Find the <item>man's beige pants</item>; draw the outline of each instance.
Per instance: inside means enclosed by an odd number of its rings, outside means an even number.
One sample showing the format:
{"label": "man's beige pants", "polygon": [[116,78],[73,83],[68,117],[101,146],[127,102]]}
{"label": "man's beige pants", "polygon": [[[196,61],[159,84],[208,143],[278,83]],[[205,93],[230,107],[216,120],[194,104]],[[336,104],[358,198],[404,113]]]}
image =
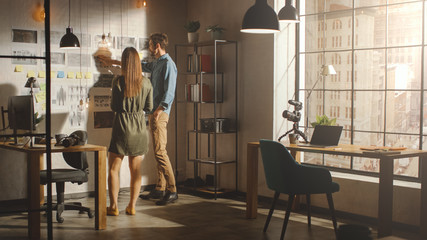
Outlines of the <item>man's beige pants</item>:
{"label": "man's beige pants", "polygon": [[156,190],[164,191],[167,190],[171,192],[176,192],[176,186],[175,179],[171,163],[167,154],[166,146],[167,144],[167,125],[169,118],[168,113],[162,112],[157,122],[152,114],[149,117],[149,123],[151,131],[153,145],[154,151],[154,155],[157,162],[157,169],[158,181],[156,186]]}

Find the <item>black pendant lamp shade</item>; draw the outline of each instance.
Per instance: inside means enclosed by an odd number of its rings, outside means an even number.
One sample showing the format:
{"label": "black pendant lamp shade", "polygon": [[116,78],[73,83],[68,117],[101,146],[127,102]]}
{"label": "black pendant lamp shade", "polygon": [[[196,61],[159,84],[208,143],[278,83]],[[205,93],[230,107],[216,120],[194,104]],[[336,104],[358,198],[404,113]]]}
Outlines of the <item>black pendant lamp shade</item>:
{"label": "black pendant lamp shade", "polygon": [[292,0],[286,0],[286,4],[285,5],[279,12],[278,17],[280,22],[284,22],[291,23],[299,22],[299,16],[296,9],[292,6]]}
{"label": "black pendant lamp shade", "polygon": [[267,0],[256,0],[254,5],[248,9],[243,19],[242,27],[241,32],[252,33],[257,33],[262,34],[279,32],[279,24],[277,15],[275,11],[267,4]]}
{"label": "black pendant lamp shade", "polygon": [[80,44],[78,39],[76,35],[73,34],[73,30],[71,27],[67,27],[69,28],[66,28],[66,33],[61,39],[60,44],[60,48],[65,49],[71,49],[80,48]]}
{"label": "black pendant lamp shade", "polygon": [[73,30],[70,26],[71,10],[71,1],[69,0],[69,23],[67,28],[66,29],[66,33],[61,39],[60,44],[60,48],[63,49],[76,49],[80,48],[80,44],[78,39],[76,35],[73,34]]}

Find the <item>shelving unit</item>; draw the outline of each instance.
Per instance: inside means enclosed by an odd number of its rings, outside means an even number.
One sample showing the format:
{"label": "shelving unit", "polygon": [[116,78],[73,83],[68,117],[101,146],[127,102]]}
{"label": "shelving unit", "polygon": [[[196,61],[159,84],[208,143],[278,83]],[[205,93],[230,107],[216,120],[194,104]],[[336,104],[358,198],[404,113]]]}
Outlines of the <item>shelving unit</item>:
{"label": "shelving unit", "polygon": [[[219,193],[230,191],[229,189],[223,191],[220,187],[220,166],[234,166],[235,184],[235,191],[237,191],[238,181],[238,113],[237,55],[237,41],[213,40],[212,41],[175,45],[175,59],[178,70],[177,88],[175,96],[176,163],[178,167],[178,158],[186,155],[186,162],[193,163],[194,176],[192,188],[202,192],[214,194],[215,200]],[[196,185],[196,179],[200,177],[202,170],[213,173],[213,185],[208,188]],[[180,154],[178,144],[185,136],[185,153]],[[179,129],[185,128],[185,133],[178,134]],[[211,166],[206,168],[201,166]]]}

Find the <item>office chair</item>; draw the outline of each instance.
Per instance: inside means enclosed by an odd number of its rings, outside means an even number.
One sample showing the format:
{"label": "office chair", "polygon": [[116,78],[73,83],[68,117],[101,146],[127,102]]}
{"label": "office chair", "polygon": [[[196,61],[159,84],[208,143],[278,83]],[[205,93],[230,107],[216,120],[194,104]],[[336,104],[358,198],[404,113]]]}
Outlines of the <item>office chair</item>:
{"label": "office chair", "polygon": [[[82,213],[87,212],[89,218],[93,218],[93,214],[90,208],[82,206],[82,204],[78,202],[64,204],[64,192],[65,182],[78,183],[79,185],[83,183],[88,181],[88,173],[89,173],[87,157],[86,152],[64,152],[63,157],[67,164],[74,168],[73,169],[69,168],[65,169],[52,169],[52,180],[56,185],[57,199],[57,203],[53,205],[53,210],[57,210],[56,218],[59,223],[62,223],[65,219],[60,216],[64,210],[78,210]],[[77,131],[69,136],[81,136],[75,138],[80,141],[76,141],[73,145],[84,145],[87,139],[87,133],[83,131]],[[47,171],[43,169],[40,173],[40,183],[44,185],[47,184]]]}
{"label": "office chair", "polygon": [[283,240],[285,233],[295,195],[305,194],[307,198],[307,214],[308,226],[311,227],[310,198],[310,194],[326,194],[332,218],[335,234],[337,237],[337,227],[332,196],[332,193],[339,191],[339,185],[333,182],[329,171],[323,168],[311,166],[305,166],[296,162],[286,147],[282,144],[278,142],[270,140],[260,140],[260,146],[266,180],[269,189],[275,191],[272,205],[265,223],[263,231],[266,232],[274,210],[277,199],[281,193],[289,195],[286,212],[280,240]]}

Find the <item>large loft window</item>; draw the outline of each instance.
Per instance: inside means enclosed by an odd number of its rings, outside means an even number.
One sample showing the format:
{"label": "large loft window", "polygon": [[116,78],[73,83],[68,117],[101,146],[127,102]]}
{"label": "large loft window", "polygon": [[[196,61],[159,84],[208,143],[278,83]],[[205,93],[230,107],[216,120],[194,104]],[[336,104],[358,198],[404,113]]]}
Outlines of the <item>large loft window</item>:
{"label": "large loft window", "polygon": [[[301,12],[300,35],[300,76],[298,89],[300,98],[305,107],[303,120],[306,133],[310,137],[313,129],[310,123],[315,121],[316,115],[326,115],[332,118],[337,118],[337,124],[344,127],[340,142],[346,144],[404,147],[416,149],[427,149],[427,118],[426,73],[427,67],[425,59],[427,28],[426,6],[424,1],[396,0],[303,0],[299,2]],[[305,154],[303,162],[367,173],[375,173],[379,171],[379,160],[321,155]],[[419,173],[418,169],[419,163],[418,158],[396,160],[394,166],[394,174],[417,179]],[[321,65],[333,65],[337,74],[324,77],[320,75]]]}

